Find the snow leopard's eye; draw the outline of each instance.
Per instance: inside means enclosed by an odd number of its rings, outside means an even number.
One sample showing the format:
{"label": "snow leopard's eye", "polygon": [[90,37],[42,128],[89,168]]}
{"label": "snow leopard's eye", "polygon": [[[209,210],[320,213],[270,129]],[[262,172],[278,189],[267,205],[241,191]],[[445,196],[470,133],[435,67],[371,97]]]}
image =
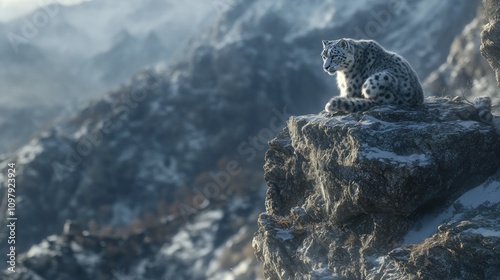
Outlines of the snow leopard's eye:
{"label": "snow leopard's eye", "polygon": [[325,58],[326,60],[327,56],[326,50],[323,50],[321,54],[321,56],[324,60]]}

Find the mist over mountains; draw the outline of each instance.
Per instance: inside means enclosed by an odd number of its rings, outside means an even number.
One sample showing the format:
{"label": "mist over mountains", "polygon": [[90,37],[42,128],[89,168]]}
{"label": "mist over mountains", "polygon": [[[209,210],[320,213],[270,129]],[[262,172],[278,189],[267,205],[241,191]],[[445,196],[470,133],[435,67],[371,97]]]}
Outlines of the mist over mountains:
{"label": "mist over mountains", "polygon": [[[117,86],[145,65],[168,63],[202,25],[217,16],[218,10],[210,1],[191,1],[180,3],[173,1],[119,1],[100,0],[87,2],[73,6],[54,4],[41,8],[27,15],[0,25],[0,32],[5,35],[0,38],[0,57],[4,63],[0,74],[3,93],[0,97],[1,102],[10,102],[14,106],[29,106],[34,100],[37,104],[58,105],[87,100],[92,97],[102,95],[106,89]],[[132,62],[120,66],[120,61]]]}
{"label": "mist over mountains", "polygon": [[[1,66],[0,71],[0,105],[6,113],[11,112],[17,114],[22,111],[27,119],[37,118],[38,122],[23,122],[23,118],[11,117],[12,121],[0,125],[4,131],[9,131],[14,127],[23,126],[32,131],[37,131],[42,127],[39,123],[45,124],[52,122],[57,115],[63,118],[93,98],[101,96],[109,89],[117,87],[142,68],[149,65],[159,67],[164,67],[177,57],[195,33],[214,20],[227,8],[229,4],[197,0],[181,2],[167,0],[157,1],[121,1],[99,0],[86,2],[72,6],[61,5],[54,1],[47,1],[50,5],[41,7],[25,16],[0,24],[0,55]],[[32,134],[20,132],[7,135],[0,145],[0,151],[4,152],[20,146],[20,142],[25,142]],[[38,112],[36,116],[29,113],[34,106]],[[11,114],[3,114],[7,119]]]}

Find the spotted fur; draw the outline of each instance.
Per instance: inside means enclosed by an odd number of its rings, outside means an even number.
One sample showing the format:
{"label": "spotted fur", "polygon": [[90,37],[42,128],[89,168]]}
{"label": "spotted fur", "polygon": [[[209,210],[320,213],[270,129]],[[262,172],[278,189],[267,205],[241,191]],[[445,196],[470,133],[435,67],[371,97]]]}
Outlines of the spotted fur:
{"label": "spotted fur", "polygon": [[341,39],[332,41],[328,40],[323,40],[323,50],[321,54],[323,61],[323,70],[330,75],[337,74],[337,83],[340,90],[340,96],[332,98],[325,106],[325,110],[329,112],[341,111],[346,112],[364,111],[374,106],[388,104],[407,106],[415,106],[423,103],[423,92],[421,84],[416,73],[411,67],[407,61],[397,54],[386,50],[374,41],[366,40]]}
{"label": "spotted fur", "polygon": [[478,113],[480,120],[487,123],[491,123],[493,119],[493,116],[491,112],[492,108],[492,103],[490,98],[488,97],[482,96],[480,97],[476,97],[473,101],[475,107],[478,111]]}

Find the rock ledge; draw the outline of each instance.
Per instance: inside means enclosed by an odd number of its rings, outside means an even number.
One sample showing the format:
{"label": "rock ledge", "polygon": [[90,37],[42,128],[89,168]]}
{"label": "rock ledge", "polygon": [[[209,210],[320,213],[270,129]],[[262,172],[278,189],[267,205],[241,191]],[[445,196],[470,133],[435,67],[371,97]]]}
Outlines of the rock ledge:
{"label": "rock ledge", "polygon": [[266,154],[265,179],[268,186],[266,201],[266,212],[259,217],[259,229],[254,238],[253,244],[258,260],[264,262],[265,276],[272,279],[357,279],[377,275],[415,276],[412,269],[401,269],[396,265],[381,265],[397,254],[388,252],[402,245],[404,238],[422,215],[448,207],[465,192],[483,182],[499,169],[500,139],[494,128],[477,120],[477,110],[468,104],[442,99],[428,99],[422,108],[400,108],[389,106],[381,106],[368,111],[347,115],[328,115],[324,113],[290,118],[287,126],[269,144],[270,148]]}

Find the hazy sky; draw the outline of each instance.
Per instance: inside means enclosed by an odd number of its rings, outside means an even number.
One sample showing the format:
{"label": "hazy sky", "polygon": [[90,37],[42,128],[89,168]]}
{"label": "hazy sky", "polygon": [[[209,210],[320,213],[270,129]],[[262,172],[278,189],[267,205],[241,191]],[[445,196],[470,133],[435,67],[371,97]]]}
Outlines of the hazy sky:
{"label": "hazy sky", "polygon": [[75,4],[86,1],[94,1],[92,0],[0,0],[0,21],[8,21],[16,17],[22,16],[31,12],[35,10],[41,6],[48,5],[53,3],[57,3],[65,5],[70,5]]}

